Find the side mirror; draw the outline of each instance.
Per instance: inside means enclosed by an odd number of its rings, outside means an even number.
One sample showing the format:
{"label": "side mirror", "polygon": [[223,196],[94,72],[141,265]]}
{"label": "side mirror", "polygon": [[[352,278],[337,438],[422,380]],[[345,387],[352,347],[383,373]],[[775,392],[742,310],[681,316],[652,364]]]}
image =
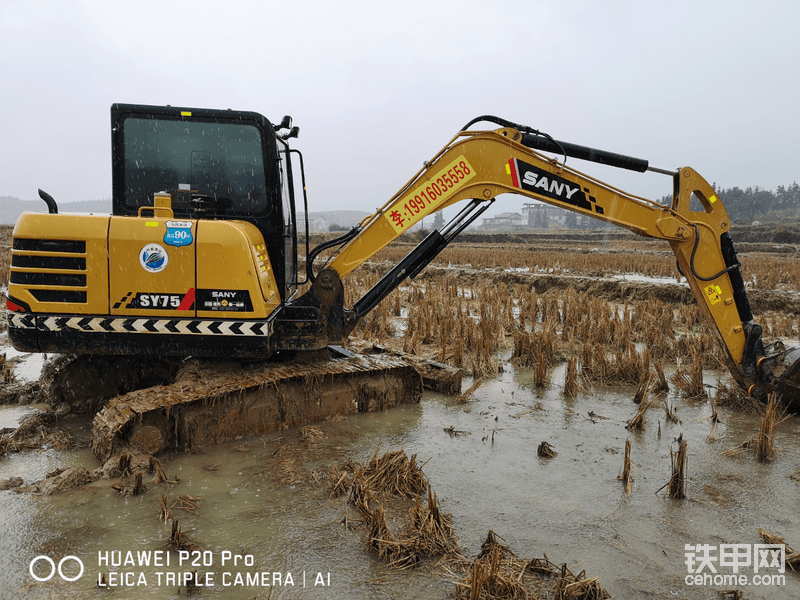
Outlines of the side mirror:
{"label": "side mirror", "polygon": [[292,127],[290,131],[283,134],[281,136],[282,139],[286,140],[290,138],[298,138],[299,136],[299,127],[295,126],[296,127]]}
{"label": "side mirror", "polygon": [[282,129],[288,129],[292,128],[292,117],[286,114],[282,119],[279,125],[273,125],[274,131],[278,131]]}

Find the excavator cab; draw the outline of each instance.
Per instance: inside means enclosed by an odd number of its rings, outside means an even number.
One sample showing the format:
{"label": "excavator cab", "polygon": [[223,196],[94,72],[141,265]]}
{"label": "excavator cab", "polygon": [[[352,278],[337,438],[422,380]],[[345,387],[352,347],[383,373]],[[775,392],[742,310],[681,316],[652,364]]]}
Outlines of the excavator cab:
{"label": "excavator cab", "polygon": [[[122,104],[114,104],[111,109],[113,181],[113,214],[121,216],[146,216],[154,211],[154,195],[165,191],[176,223],[183,219],[239,220],[253,223],[262,234],[273,271],[284,301],[293,295],[298,284],[296,218],[291,152],[286,140],[297,135],[297,128],[291,128],[291,120],[288,116],[276,127],[259,113],[227,110],[198,109]],[[176,236],[192,235],[178,227],[174,232]],[[277,133],[282,129],[289,129],[282,136]]]}
{"label": "excavator cab", "polygon": [[287,144],[298,132],[288,116],[277,126],[255,112],[116,104],[111,107],[113,188],[112,215],[59,214],[57,202],[40,191],[48,206],[48,213],[26,212],[19,218],[14,233],[9,291],[10,339],[19,350],[63,353],[266,358],[277,350],[275,332],[285,307],[297,295],[298,277],[295,184],[292,165],[296,160],[302,178],[302,156]]}

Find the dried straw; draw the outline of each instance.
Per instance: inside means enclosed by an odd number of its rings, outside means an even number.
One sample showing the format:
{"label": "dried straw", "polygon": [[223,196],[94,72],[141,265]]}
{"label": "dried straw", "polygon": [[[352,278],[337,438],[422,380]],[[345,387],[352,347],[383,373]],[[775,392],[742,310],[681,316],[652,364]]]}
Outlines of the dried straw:
{"label": "dried straw", "polygon": [[680,437],[678,438],[679,444],[679,448],[676,453],[670,447],[670,456],[672,467],[672,475],[666,487],[665,498],[667,494],[673,499],[683,499],[686,497],[685,492],[686,470],[687,458],[687,442]]}
{"label": "dried straw", "polygon": [[169,519],[172,518],[171,512],[169,509],[169,504],[168,499],[166,495],[161,495],[158,500],[159,505],[160,509],[160,513],[159,520],[163,520],[165,525]]}
{"label": "dried straw", "polygon": [[537,356],[534,368],[534,385],[538,388],[543,388],[549,383],[547,369],[548,371],[548,359],[544,352],[540,352]]}
{"label": "dried straw", "polygon": [[421,505],[420,496],[416,496],[416,501],[410,512],[411,520],[401,537],[404,544],[412,547],[419,554],[426,556],[455,556],[458,551],[455,534],[452,525],[452,516],[440,511],[437,496],[429,486],[425,505]]}
{"label": "dried straw", "polygon": [[165,549],[175,552],[183,550],[189,551],[202,550],[202,547],[197,544],[186,535],[182,533],[182,529],[178,519],[173,519],[172,527],[170,537],[168,541],[165,545]]}
{"label": "dried straw", "polygon": [[143,494],[147,491],[147,487],[143,483],[143,479],[142,472],[137,471],[134,478],[134,485],[130,495],[137,496]]}
{"label": "dried straw", "polygon": [[657,394],[669,392],[669,385],[665,373],[665,360],[663,359],[654,365],[655,377],[655,384],[651,390]]}
{"label": "dried straw", "polygon": [[459,430],[455,430],[454,426],[447,427],[442,430],[451,437],[458,437],[471,435],[471,432]]}
{"label": "dried straw", "polygon": [[541,458],[555,458],[558,454],[552,446],[546,441],[542,441],[537,450],[537,455]]}
{"label": "dried straw", "polygon": [[520,559],[506,546],[498,541],[499,536],[490,530],[482,546],[480,554],[473,560],[464,561],[460,568],[465,576],[454,581],[455,589],[453,595],[456,600],[532,600],[545,597],[560,600],[601,600],[610,598],[609,594],[599,585],[597,577],[586,578],[585,570],[576,575],[565,564],[557,565],[549,560],[545,554],[543,558]]}
{"label": "dried straw", "polygon": [[717,389],[714,398],[714,400],[717,406],[727,406],[741,412],[764,415],[765,410],[765,405],[745,392],[737,383],[726,384],[718,381]]}
{"label": "dried straw", "polygon": [[331,483],[328,489],[331,497],[338,497],[346,493],[350,486],[352,478],[352,472],[345,469],[341,469],[334,464],[331,469]]}
{"label": "dried straw", "polygon": [[315,425],[308,425],[310,426],[301,427],[298,431],[296,435],[305,446],[310,446],[316,443],[324,437],[324,433],[320,427]]}
{"label": "dried straw", "polygon": [[150,457],[150,470],[155,472],[155,476],[153,480],[157,483],[165,485],[168,489],[170,489],[179,482],[178,478],[173,479],[169,479],[160,460],[154,457]]}
{"label": "dried straw", "polygon": [[622,474],[618,477],[624,484],[626,493],[630,494],[632,490],[632,486],[634,479],[631,470],[631,460],[630,456],[631,450],[631,444],[630,440],[626,440],[625,447],[625,451]]}
{"label": "dried straw", "polygon": [[669,378],[675,387],[683,397],[693,400],[707,397],[703,383],[702,366],[702,362],[696,352],[692,348],[692,352],[688,366],[684,366],[679,359],[675,373]]}
{"label": "dried straw", "polygon": [[186,592],[187,596],[192,595],[199,592],[201,588],[198,584],[198,577],[197,570],[192,570],[191,575],[186,578]]}
{"label": "dried straw", "polygon": [[281,444],[271,455],[277,460],[273,468],[276,478],[283,484],[290,485],[301,483],[305,478],[299,466],[299,460],[294,456],[295,452],[292,448],[285,444]]}
{"label": "dried straw", "polygon": [[465,404],[472,394],[483,384],[486,379],[485,377],[480,377],[464,392],[454,399],[454,403],[459,404]]}
{"label": "dried straw", "polygon": [[572,397],[576,396],[580,389],[578,378],[578,361],[577,356],[573,355],[568,359],[564,386],[561,393],[566,397]]}
{"label": "dried straw", "polygon": [[176,509],[184,510],[189,512],[193,512],[199,508],[204,497],[201,496],[178,495],[172,503],[171,508]]}
{"label": "dried straw", "polygon": [[640,432],[644,430],[645,422],[645,413],[652,405],[652,401],[648,398],[645,397],[639,405],[634,417],[627,421],[626,428],[632,431]]}
{"label": "dried straw", "polygon": [[364,489],[376,494],[395,495],[407,499],[411,499],[427,490],[428,486],[428,481],[422,470],[423,464],[418,466],[416,454],[409,459],[406,455],[404,450],[389,452],[378,458],[379,445],[370,461],[364,465],[353,474],[353,484],[358,483]]}
{"label": "dried straw", "polygon": [[744,600],[744,595],[740,590],[736,589],[729,590],[717,590],[717,593],[720,598],[724,598],[728,600]]}
{"label": "dried straw", "polygon": [[571,577],[563,576],[558,580],[554,597],[557,600],[599,600],[611,597],[598,583],[600,577],[595,577],[587,579],[583,570],[578,576],[573,575],[569,573]]}
{"label": "dried straw", "polygon": [[641,379],[633,398],[633,402],[637,404],[641,404],[643,400],[647,399],[653,387],[653,382],[656,376],[653,371],[648,371]]}
{"label": "dried straw", "polygon": [[127,475],[132,475],[131,464],[132,458],[131,454],[123,453],[119,459],[117,470],[120,477],[123,477]]}
{"label": "dried straw", "polygon": [[766,411],[761,423],[757,436],[755,452],[759,461],[766,462],[773,459],[777,453],[774,444],[774,431],[776,424],[788,418],[785,411],[779,416],[778,411],[777,395],[773,393],[769,395]]}
{"label": "dried straw", "polygon": [[[367,527],[366,547],[392,567],[402,569],[414,567],[425,557],[449,557],[453,559],[459,558],[457,541],[452,526],[452,517],[440,511],[435,493],[428,487],[427,501],[423,507],[418,495],[410,511],[408,521],[399,535],[394,535],[387,523],[384,506],[375,502],[373,497],[362,488],[354,494],[359,497],[356,506]],[[375,508],[370,508],[370,501],[376,504]]]}
{"label": "dried straw", "polygon": [[711,429],[708,434],[706,440],[707,443],[711,443],[716,442],[718,438],[716,434],[717,426],[720,421],[718,414],[716,401],[712,399],[712,414],[708,418],[712,423]]}
{"label": "dried straw", "polygon": [[[416,454],[409,459],[402,450],[387,453],[378,458],[379,445],[370,461],[359,467],[351,463],[332,468],[332,493],[341,494],[352,471],[349,501],[358,511],[367,529],[367,536],[364,542],[368,549],[392,567],[404,569],[416,566],[424,557],[446,557],[454,560],[460,558],[451,516],[440,511],[437,496],[428,484],[421,465],[417,465]],[[414,503],[409,510],[405,525],[399,534],[393,534],[387,522],[385,508],[377,499],[391,495],[398,496],[406,500],[413,499]],[[423,504],[422,497],[426,494],[427,501]]]}
{"label": "dried straw", "polygon": [[723,452],[722,455],[729,457],[735,456],[747,450],[751,450],[755,452],[759,461],[763,462],[767,462],[775,458],[777,454],[774,444],[774,430],[776,426],[786,420],[790,417],[785,410],[779,415],[777,397],[774,393],[769,395],[766,411],[761,422],[758,433],[754,434],[751,438],[734,448]]}
{"label": "dried straw", "polygon": [[666,419],[669,422],[677,424],[680,424],[681,422],[677,415],[676,408],[673,406],[671,407],[665,398],[662,402],[662,406],[664,410]]}
{"label": "dried straw", "polygon": [[784,538],[761,528],[758,528],[758,534],[766,544],[784,545],[785,559],[785,564],[794,570],[800,567],[800,551],[796,551],[786,543]]}

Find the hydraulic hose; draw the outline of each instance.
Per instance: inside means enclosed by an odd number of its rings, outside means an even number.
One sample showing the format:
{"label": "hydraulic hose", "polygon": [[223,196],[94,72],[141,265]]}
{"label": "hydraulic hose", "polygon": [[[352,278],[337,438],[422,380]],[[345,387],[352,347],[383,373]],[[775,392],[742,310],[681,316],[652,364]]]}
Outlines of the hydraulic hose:
{"label": "hydraulic hose", "polygon": [[316,279],[316,275],[313,272],[313,263],[316,257],[323,251],[332,247],[346,243],[355,237],[362,229],[357,226],[345,234],[326,242],[321,243],[310,252],[307,258],[306,267],[307,278],[312,282]]}

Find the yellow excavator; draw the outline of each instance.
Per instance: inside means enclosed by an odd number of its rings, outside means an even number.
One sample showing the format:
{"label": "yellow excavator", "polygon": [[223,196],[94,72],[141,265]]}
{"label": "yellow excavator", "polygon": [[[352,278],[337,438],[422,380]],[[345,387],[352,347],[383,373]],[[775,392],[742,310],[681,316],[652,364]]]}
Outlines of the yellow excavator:
{"label": "yellow excavator", "polygon": [[[21,351],[67,353],[87,357],[114,356],[138,357],[147,365],[190,356],[241,360],[284,360],[316,350],[342,360],[354,360],[339,348],[360,319],[406,279],[415,276],[502,193],[514,193],[629,229],[637,234],[666,240],[723,352],[727,366],[735,380],[757,399],[775,391],[791,404],[800,398],[800,350],[777,345],[765,347],[752,314],[730,233],[731,221],[716,191],[691,167],[669,170],[653,167],[645,160],[560,141],[534,129],[491,116],[475,118],[460,131],[380,209],[344,235],[311,250],[306,223],[305,274],[299,270],[295,189],[300,189],[307,212],[302,155],[288,143],[299,134],[288,116],[276,125],[255,112],[116,104],[111,107],[113,194],[111,215],[59,214],[55,200],[40,190],[49,213],[23,213],[14,228],[7,302],[9,335],[14,347]],[[429,235],[350,308],[344,306],[343,281],[349,273],[426,216],[465,200],[465,206],[447,225]],[[656,171],[673,179],[673,198],[670,207],[624,192],[566,165],[569,157],[639,172]],[[334,252],[317,273],[314,261],[326,249]],[[478,131],[470,129],[480,121],[499,128]],[[121,416],[114,436],[126,425]],[[163,399],[153,401],[153,409],[164,406]],[[294,376],[309,370],[301,363]]]}

